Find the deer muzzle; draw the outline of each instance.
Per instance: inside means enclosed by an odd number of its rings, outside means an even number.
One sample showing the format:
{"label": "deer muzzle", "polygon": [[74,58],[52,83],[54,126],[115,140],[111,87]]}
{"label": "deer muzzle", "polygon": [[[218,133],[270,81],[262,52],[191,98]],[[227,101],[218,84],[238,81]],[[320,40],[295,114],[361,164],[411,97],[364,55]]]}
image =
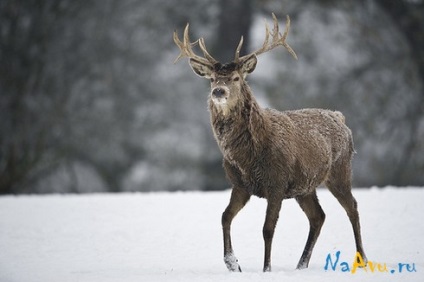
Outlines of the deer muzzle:
{"label": "deer muzzle", "polygon": [[226,94],[226,93],[225,89],[221,87],[217,87],[212,90],[212,94],[214,97],[219,99],[224,97]]}
{"label": "deer muzzle", "polygon": [[212,100],[215,104],[226,104],[228,96],[229,96],[229,89],[225,86],[218,86],[214,88],[213,88],[211,92],[211,96]]}

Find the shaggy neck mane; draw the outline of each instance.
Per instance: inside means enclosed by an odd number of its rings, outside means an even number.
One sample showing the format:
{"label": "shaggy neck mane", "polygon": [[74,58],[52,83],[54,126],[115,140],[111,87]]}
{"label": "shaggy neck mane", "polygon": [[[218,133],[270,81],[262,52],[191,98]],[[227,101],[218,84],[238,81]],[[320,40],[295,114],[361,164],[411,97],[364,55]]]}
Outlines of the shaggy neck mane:
{"label": "shaggy neck mane", "polygon": [[[230,109],[226,115],[223,115],[221,110],[217,109],[212,101],[209,102],[209,106],[210,110],[212,127],[219,146],[225,157],[230,158],[237,158],[237,151],[244,155],[248,152],[254,156],[256,152],[260,153],[263,142],[267,137],[267,122],[266,117],[252,94],[250,87],[245,83],[243,83],[241,91],[242,99],[231,109]],[[230,152],[232,156],[229,156]]]}

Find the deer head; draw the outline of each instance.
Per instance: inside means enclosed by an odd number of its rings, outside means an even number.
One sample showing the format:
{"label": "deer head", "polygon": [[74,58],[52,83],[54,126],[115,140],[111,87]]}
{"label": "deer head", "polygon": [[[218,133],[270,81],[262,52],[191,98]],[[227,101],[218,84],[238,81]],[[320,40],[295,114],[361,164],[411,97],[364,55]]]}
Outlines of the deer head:
{"label": "deer head", "polygon": [[[188,57],[190,65],[194,72],[198,75],[211,80],[211,90],[210,97],[212,102],[218,107],[231,108],[239,99],[242,92],[241,89],[246,84],[245,80],[247,75],[253,72],[257,63],[257,56],[273,49],[279,46],[284,46],[295,59],[297,59],[296,54],[286,41],[290,26],[290,19],[287,15],[285,31],[282,35],[279,31],[278,21],[274,13],[272,13],[273,21],[273,28],[271,32],[267,24],[265,24],[266,31],[265,35],[265,39],[262,47],[247,55],[240,57],[240,52],[243,42],[242,36],[236,49],[234,60],[230,63],[222,64],[211,56],[207,50],[203,38],[198,39],[197,41],[191,42],[189,38],[189,24],[186,25],[184,32],[183,41],[180,40],[175,30],[173,37],[175,44],[180,48],[180,53],[174,63],[184,57]],[[203,57],[195,54],[192,48],[198,44],[203,54]]]}

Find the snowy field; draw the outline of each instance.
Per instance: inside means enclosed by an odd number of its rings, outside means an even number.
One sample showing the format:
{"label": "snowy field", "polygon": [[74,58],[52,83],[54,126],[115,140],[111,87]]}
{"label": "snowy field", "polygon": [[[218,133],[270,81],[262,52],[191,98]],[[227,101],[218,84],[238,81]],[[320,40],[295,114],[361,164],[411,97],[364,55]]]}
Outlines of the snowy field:
{"label": "snowy field", "polygon": [[[381,272],[369,268],[357,269],[355,273],[342,271],[348,268],[352,270],[355,251],[353,233],[345,212],[327,190],[319,190],[318,195],[327,217],[316,246],[308,269],[299,271],[295,268],[304,246],[308,232],[308,221],[294,200],[284,201],[274,239],[272,259],[273,273],[262,273],[263,246],[262,231],[266,203],[264,199],[253,198],[234,220],[232,229],[234,250],[244,273],[229,273],[222,260],[222,240],[220,217],[229,200],[230,191],[205,193],[195,192],[136,194],[105,194],[74,196],[67,195],[0,197],[0,282],[97,281],[101,282],[118,281],[316,281],[424,281],[424,189],[389,189],[353,190],[359,205],[365,251],[370,261],[380,264]],[[336,264],[336,254],[340,250],[339,260]],[[326,262],[331,261],[325,270]]]}

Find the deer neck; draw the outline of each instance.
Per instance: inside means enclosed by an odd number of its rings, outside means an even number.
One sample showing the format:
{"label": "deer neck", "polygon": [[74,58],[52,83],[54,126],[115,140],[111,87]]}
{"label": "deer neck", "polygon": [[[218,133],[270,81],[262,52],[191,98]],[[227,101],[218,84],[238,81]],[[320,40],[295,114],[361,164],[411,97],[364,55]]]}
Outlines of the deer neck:
{"label": "deer neck", "polygon": [[244,84],[241,90],[241,97],[234,106],[225,113],[216,107],[212,101],[209,101],[209,109],[211,116],[211,123],[214,134],[218,144],[225,158],[229,160],[236,160],[245,159],[247,154],[253,158],[256,153],[260,152],[264,144],[264,141],[267,137],[267,124],[266,117],[253,95],[248,85]]}

